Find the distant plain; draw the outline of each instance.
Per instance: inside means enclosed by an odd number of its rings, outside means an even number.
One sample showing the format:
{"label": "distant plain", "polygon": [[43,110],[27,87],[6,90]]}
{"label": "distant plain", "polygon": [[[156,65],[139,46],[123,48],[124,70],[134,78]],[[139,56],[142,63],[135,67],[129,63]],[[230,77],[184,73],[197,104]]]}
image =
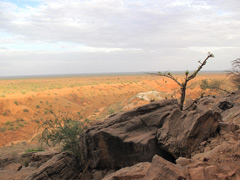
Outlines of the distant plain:
{"label": "distant plain", "polygon": [[[54,118],[49,112],[49,110],[53,111],[58,117],[69,117],[77,119],[84,118],[88,118],[94,123],[102,120],[112,114],[119,112],[128,110],[144,104],[149,103],[149,101],[143,98],[137,98],[136,95],[143,92],[158,92],[158,96],[153,95],[148,99],[155,100],[169,98],[179,98],[179,87],[171,80],[163,77],[144,74],[133,74],[129,75],[120,74],[122,75],[80,76],[53,77],[9,78],[0,80],[0,147],[25,142],[31,143],[36,136],[41,132],[38,128],[44,120]],[[232,86],[228,79],[224,73],[212,73],[203,73],[198,75],[194,80],[190,81],[187,91],[187,99],[194,99],[199,97],[204,92],[200,87],[201,80],[205,79],[211,80],[217,79],[223,82],[222,88],[232,91]],[[205,94],[211,94],[216,95],[223,92],[206,90]],[[180,80],[184,78],[184,75],[176,74],[176,77]]]}

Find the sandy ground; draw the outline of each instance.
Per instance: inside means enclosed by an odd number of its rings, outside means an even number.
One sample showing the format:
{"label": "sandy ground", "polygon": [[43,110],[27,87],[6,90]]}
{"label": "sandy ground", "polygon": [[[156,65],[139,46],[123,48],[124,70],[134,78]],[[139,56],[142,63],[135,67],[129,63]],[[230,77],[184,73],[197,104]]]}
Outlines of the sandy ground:
{"label": "sandy ground", "polygon": [[[80,119],[79,114],[84,117],[91,119],[91,121],[99,121],[110,115],[121,111],[128,110],[137,106],[148,103],[145,98],[133,98],[139,93],[153,91],[159,92],[157,96],[161,98],[175,98],[179,97],[179,87],[173,81],[163,77],[147,75],[134,75],[130,76],[111,76],[89,77],[44,78],[30,79],[0,80],[0,147],[13,144],[24,141],[29,142],[33,139],[33,137],[40,133],[38,129],[39,125],[45,120],[52,118],[51,113],[47,110],[52,110],[58,116],[70,117]],[[194,99],[200,96],[202,92],[199,85],[202,79],[221,79],[224,83],[225,89],[231,90],[229,82],[224,74],[202,74],[189,83],[187,93],[187,99]],[[179,80],[184,76],[176,75]],[[153,95],[152,100],[157,98]],[[212,91],[206,93],[217,93]],[[148,94],[150,100],[152,96]]]}

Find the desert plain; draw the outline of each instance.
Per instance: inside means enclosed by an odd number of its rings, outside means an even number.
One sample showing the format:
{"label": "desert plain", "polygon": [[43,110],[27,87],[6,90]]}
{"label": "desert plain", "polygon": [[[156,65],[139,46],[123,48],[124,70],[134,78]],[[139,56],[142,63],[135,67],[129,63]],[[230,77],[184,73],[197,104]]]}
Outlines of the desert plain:
{"label": "desert plain", "polygon": [[[33,139],[36,139],[41,132],[41,123],[48,119],[54,118],[50,111],[54,112],[59,117],[67,117],[76,119],[87,118],[93,123],[104,120],[104,118],[121,111],[132,109],[140,105],[146,104],[153,100],[179,98],[179,86],[173,81],[164,77],[145,74],[137,75],[105,75],[97,76],[49,77],[6,79],[0,79],[0,147],[13,145],[19,143],[33,143]],[[228,78],[224,72],[218,73],[201,73],[188,84],[186,100],[198,98],[202,93],[216,95],[225,92],[209,90],[204,90],[199,87],[203,79],[212,80],[220,80],[222,83],[222,88],[231,91],[233,88]],[[180,81],[185,77],[180,74],[175,75]]]}

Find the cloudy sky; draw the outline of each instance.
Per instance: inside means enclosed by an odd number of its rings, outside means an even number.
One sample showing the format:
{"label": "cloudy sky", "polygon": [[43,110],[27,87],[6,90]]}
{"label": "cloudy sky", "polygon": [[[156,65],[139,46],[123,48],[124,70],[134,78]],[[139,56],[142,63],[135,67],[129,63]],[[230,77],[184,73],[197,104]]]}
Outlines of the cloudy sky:
{"label": "cloudy sky", "polygon": [[198,65],[198,60],[204,59],[210,50],[216,57],[209,60],[203,70],[225,70],[231,68],[231,61],[240,57],[240,0],[117,0],[0,0],[0,76],[56,74],[97,73],[108,72],[136,72],[165,71],[194,70]]}

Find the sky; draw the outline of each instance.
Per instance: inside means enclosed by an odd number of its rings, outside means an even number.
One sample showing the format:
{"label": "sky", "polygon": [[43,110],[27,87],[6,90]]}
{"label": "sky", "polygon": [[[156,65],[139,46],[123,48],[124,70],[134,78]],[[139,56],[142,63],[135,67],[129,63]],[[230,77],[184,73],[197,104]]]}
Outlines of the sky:
{"label": "sky", "polygon": [[204,59],[210,51],[215,57],[208,60],[203,70],[227,70],[231,68],[231,61],[240,57],[240,0],[124,0],[0,0],[0,76],[44,75],[51,74],[72,74],[118,72],[129,72],[176,71],[195,70],[199,65],[198,61]]}

